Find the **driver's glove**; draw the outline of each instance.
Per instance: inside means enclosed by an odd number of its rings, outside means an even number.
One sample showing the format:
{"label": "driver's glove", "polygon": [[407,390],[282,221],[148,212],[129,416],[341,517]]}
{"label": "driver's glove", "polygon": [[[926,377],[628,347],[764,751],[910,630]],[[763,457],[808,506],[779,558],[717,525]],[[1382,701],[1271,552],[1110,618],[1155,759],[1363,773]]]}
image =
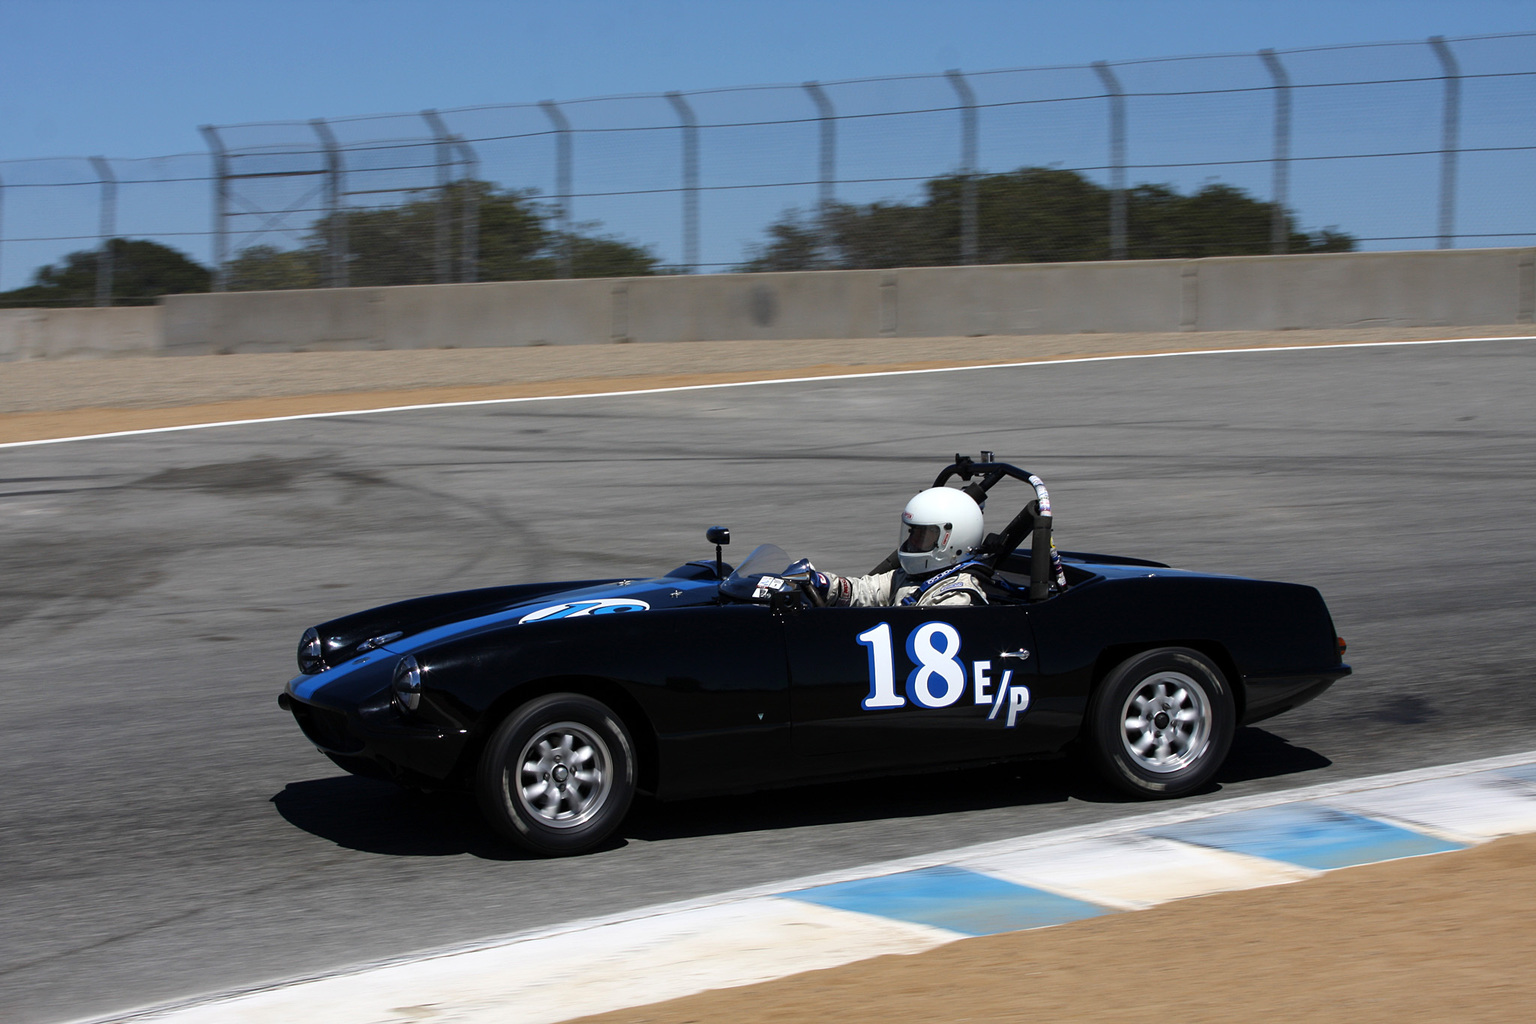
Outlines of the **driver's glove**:
{"label": "driver's glove", "polygon": [[809,559],[800,559],[786,570],[786,575],[798,572],[805,572],[809,575],[808,585],[816,594],[823,604],[830,606],[846,604],[852,588],[850,584],[841,577],[821,572],[815,568]]}
{"label": "driver's glove", "polygon": [[827,607],[839,607],[848,605],[852,595],[852,584],[844,577],[812,570],[812,584]]}
{"label": "driver's glove", "polygon": [[827,598],[831,583],[830,576],[810,566],[810,586],[823,600]]}

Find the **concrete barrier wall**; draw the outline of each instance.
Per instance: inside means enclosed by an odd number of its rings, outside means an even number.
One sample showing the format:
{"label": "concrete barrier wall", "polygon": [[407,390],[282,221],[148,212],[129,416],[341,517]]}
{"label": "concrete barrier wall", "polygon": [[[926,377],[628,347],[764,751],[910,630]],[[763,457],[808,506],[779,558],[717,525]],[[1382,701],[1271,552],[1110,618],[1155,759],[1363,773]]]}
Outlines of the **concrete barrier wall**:
{"label": "concrete barrier wall", "polygon": [[42,309],[0,309],[0,362],[39,358],[58,359],[144,354],[159,351],[164,343],[164,311],[162,307],[125,307],[120,308]]}
{"label": "concrete barrier wall", "polygon": [[611,341],[612,293],[618,281],[580,280],[186,295],[166,297],[165,354],[346,349],[398,349],[464,347],[500,347]]}
{"label": "concrete barrier wall", "polygon": [[0,310],[0,359],[99,355],[482,347],[664,341],[1018,335],[1043,334],[1460,326],[1531,323],[1536,302],[1536,248],[1502,249],[814,272],[497,283],[169,296],[158,309]]}
{"label": "concrete barrier wall", "polygon": [[1131,261],[1118,263],[1034,264],[901,270],[894,272],[895,334],[901,337],[1010,335],[1169,331],[1182,329],[1182,275],[1195,261]]}
{"label": "concrete barrier wall", "polygon": [[1531,323],[1536,249],[1514,249],[1308,255],[1279,258],[1238,258],[1198,261],[1195,330],[1266,330],[1300,328],[1394,327]]}

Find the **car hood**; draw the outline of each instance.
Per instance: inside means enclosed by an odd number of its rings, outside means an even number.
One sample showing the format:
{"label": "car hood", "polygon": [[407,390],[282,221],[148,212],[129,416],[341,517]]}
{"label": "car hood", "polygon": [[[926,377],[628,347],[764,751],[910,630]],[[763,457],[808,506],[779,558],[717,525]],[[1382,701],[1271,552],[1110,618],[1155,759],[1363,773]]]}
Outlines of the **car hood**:
{"label": "car hood", "polygon": [[699,580],[699,572],[688,576],[673,575],[643,579],[620,579],[520,585],[441,594],[389,604],[319,624],[315,629],[321,639],[326,665],[333,670],[370,651],[381,650],[399,654],[412,652],[427,645],[478,631],[619,614],[642,614],[650,610],[711,604],[717,597],[717,585],[713,578]]}
{"label": "car hood", "polygon": [[660,577],[643,580],[620,580],[547,592],[488,613],[474,615],[414,632],[403,632],[401,636],[380,644],[382,648],[398,654],[407,654],[437,643],[483,631],[515,625],[535,626],[542,623],[621,614],[642,614],[653,610],[681,608],[709,604],[715,601],[718,589],[716,581],[698,581]]}

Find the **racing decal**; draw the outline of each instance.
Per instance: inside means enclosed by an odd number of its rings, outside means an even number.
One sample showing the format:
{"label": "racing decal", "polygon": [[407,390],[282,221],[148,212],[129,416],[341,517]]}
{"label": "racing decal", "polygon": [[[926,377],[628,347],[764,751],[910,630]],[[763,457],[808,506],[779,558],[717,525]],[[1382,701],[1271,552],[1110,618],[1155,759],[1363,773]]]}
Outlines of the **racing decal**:
{"label": "racing decal", "polygon": [[882,622],[857,635],[855,640],[866,649],[870,690],[860,705],[865,710],[900,708],[911,702],[921,708],[934,709],[955,705],[970,690],[972,704],[989,707],[987,721],[997,721],[1006,707],[1002,725],[1012,729],[1030,705],[1029,687],[1011,683],[1012,669],[1005,670],[994,679],[991,660],[972,661],[968,680],[967,666],[959,657],[962,643],[959,631],[949,623],[935,621],[922,624],[909,634],[904,645],[907,657],[914,667],[907,675],[902,693],[897,693],[892,632],[889,624]]}
{"label": "racing decal", "polygon": [[792,585],[782,578],[764,575],[757,580],[753,595],[753,599],[761,599],[770,596],[774,593],[781,593],[791,589]]}
{"label": "racing decal", "polygon": [[651,607],[645,601],[634,599],[603,598],[567,602],[538,609],[525,615],[518,620],[519,624],[575,617],[621,613],[647,610]]}
{"label": "racing decal", "polygon": [[[987,718],[989,722],[996,719],[1006,698],[1008,705],[1008,710],[1005,723],[1005,728],[1013,728],[1019,715],[1023,714],[1029,706],[1030,694],[1027,686],[1019,685],[1009,685],[1008,681],[1013,671],[1005,669],[996,694],[992,701]],[[976,662],[979,672],[980,666],[990,664],[985,662]],[[978,695],[981,685],[978,679]]]}

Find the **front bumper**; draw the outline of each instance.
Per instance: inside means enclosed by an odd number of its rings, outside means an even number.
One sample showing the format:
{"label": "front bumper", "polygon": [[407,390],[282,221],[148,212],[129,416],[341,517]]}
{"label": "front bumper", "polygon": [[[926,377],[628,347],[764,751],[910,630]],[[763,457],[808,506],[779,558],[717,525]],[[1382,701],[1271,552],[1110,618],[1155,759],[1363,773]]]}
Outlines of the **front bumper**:
{"label": "front bumper", "polygon": [[469,737],[466,730],[447,728],[403,714],[393,703],[387,688],[357,703],[344,705],[295,696],[292,682],[278,698],[279,706],[291,713],[308,740],[340,766],[357,774],[381,776],[409,785],[444,782],[453,774]]}

